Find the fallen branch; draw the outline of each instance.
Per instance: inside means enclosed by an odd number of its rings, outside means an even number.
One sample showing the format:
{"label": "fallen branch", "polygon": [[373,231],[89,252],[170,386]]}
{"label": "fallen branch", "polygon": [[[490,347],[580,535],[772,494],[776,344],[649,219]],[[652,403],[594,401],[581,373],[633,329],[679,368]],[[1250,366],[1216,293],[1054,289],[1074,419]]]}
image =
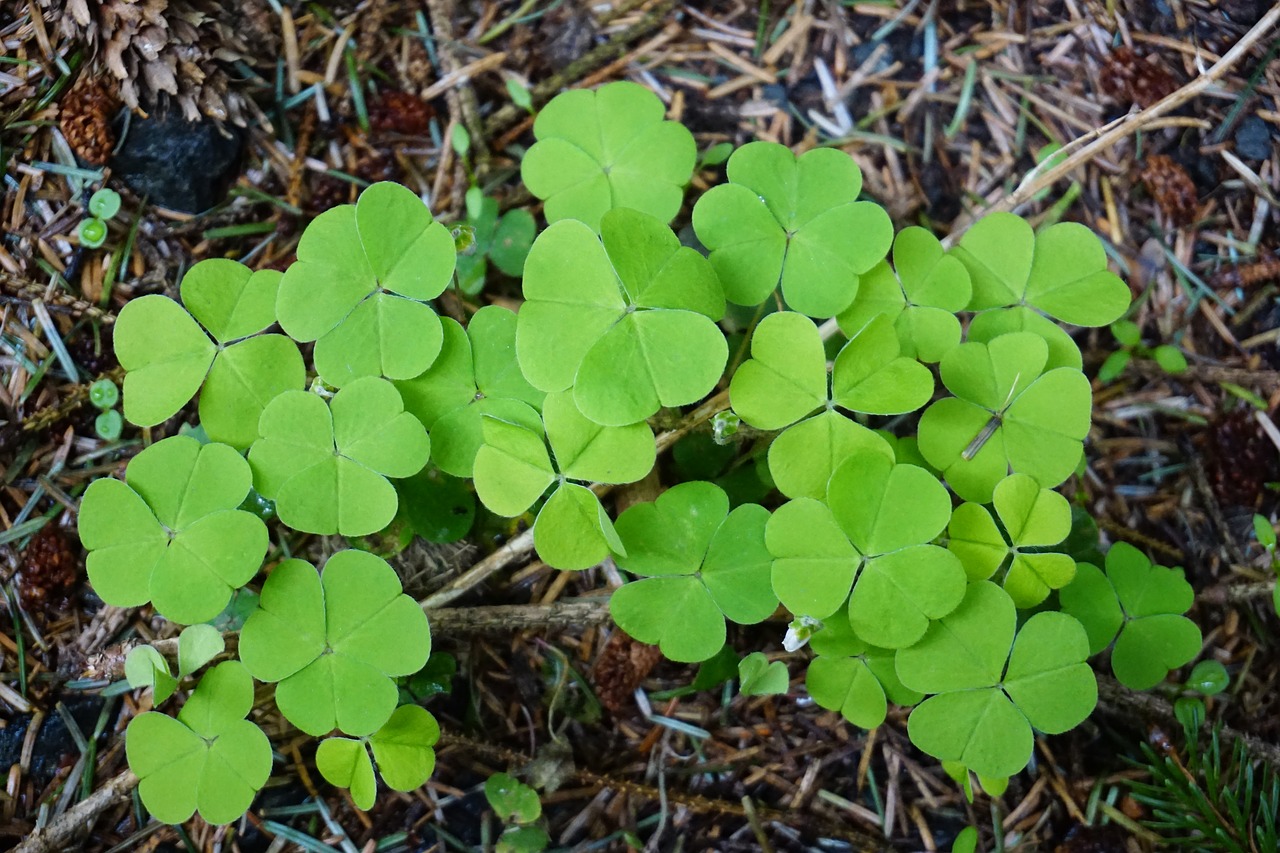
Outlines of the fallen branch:
{"label": "fallen branch", "polygon": [[13,853],[58,853],[63,850],[80,849],[79,841],[91,828],[103,812],[114,805],[127,799],[139,780],[132,772],[126,770],[109,781],[87,798],[55,818],[45,827],[32,833],[13,849]]}

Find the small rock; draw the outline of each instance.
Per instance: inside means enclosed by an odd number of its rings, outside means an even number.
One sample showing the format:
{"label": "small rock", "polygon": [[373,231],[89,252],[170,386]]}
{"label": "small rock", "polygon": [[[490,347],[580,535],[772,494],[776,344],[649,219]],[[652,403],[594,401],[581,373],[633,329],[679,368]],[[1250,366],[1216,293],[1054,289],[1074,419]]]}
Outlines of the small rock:
{"label": "small rock", "polygon": [[[50,708],[36,734],[29,772],[39,785],[47,784],[53,777],[61,764],[79,754],[75,741],[61,715]],[[10,718],[7,726],[0,730],[0,767],[7,768],[19,762],[29,726],[34,718],[30,713]],[[92,737],[104,700],[97,696],[86,696],[82,698],[70,698],[65,701],[67,709],[86,738]],[[105,727],[103,737],[107,737],[110,727]]]}
{"label": "small rock", "polygon": [[1235,133],[1235,153],[1243,159],[1252,160],[1261,160],[1266,159],[1271,155],[1272,145],[1270,129],[1267,123],[1257,115],[1250,115],[1241,121]]}
{"label": "small rock", "polygon": [[124,144],[111,163],[114,175],[153,205],[187,213],[200,213],[221,201],[238,173],[244,144],[244,133],[237,128],[208,121],[187,122],[177,110],[157,111],[145,119],[134,118],[130,124]]}

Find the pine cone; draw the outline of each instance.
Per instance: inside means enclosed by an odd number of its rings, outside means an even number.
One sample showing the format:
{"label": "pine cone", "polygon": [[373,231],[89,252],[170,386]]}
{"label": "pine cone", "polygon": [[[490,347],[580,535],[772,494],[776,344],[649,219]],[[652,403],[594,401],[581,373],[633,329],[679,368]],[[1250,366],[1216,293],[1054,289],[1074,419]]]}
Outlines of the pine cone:
{"label": "pine cone", "polygon": [[1161,209],[1173,224],[1180,227],[1189,225],[1195,220],[1198,207],[1198,194],[1194,183],[1183,167],[1169,156],[1160,154],[1149,157],[1140,174],[1140,179]]}
{"label": "pine cone", "polygon": [[661,658],[660,647],[636,642],[622,630],[616,630],[611,636],[598,658],[593,671],[597,694],[602,704],[613,713],[620,713],[632,700],[633,693]]}
{"label": "pine cone", "polygon": [[1280,479],[1280,453],[1256,419],[1253,408],[1242,408],[1218,417],[1210,423],[1207,434],[1206,473],[1215,496],[1224,506],[1234,506],[1255,509],[1266,492],[1266,484]]}
{"label": "pine cone", "polygon": [[59,128],[74,152],[85,162],[94,166],[105,165],[116,144],[116,135],[112,125],[112,118],[121,105],[121,100],[114,87],[106,78],[81,76],[59,103]]}
{"label": "pine cone", "polygon": [[369,108],[369,121],[371,130],[376,133],[387,133],[423,137],[427,136],[430,120],[434,114],[433,108],[415,95],[405,92],[389,91],[383,93]]}
{"label": "pine cone", "polygon": [[243,125],[251,104],[244,96],[232,90],[222,63],[271,54],[262,48],[260,0],[251,0],[247,3],[226,4],[213,0],[41,0],[51,24],[56,20],[65,36],[85,41],[119,83],[119,96],[131,109],[156,109],[166,95],[174,100],[188,120],[196,120],[202,115]]}
{"label": "pine cone", "polygon": [[1138,55],[1135,51],[1127,47],[1119,47],[1112,53],[1101,70],[1099,82],[1102,92],[1113,101],[1123,106],[1131,103],[1143,108],[1149,107],[1178,89],[1178,83],[1166,68]]}
{"label": "pine cone", "polygon": [[78,580],[78,562],[63,531],[55,523],[49,522],[31,540],[21,554],[18,576],[17,590],[23,607],[29,614],[53,617],[67,606]]}

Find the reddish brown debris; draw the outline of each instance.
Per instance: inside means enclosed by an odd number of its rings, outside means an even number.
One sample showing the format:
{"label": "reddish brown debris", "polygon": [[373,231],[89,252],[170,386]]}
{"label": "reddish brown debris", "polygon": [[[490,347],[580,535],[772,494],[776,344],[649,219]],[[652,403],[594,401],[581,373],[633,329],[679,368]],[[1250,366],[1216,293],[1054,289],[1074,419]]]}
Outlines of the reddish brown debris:
{"label": "reddish brown debris", "polygon": [[121,105],[121,100],[110,82],[102,77],[82,76],[60,102],[59,113],[59,128],[74,152],[88,164],[96,166],[105,165],[116,145],[116,135],[112,127],[112,118]]}
{"label": "reddish brown debris", "polygon": [[661,658],[660,647],[636,642],[621,630],[615,630],[599,655],[593,671],[597,694],[602,704],[612,712],[619,713],[628,707],[635,690],[648,675]]}
{"label": "reddish brown debris", "polygon": [[1181,227],[1189,225],[1196,220],[1198,209],[1198,197],[1195,185],[1183,166],[1167,155],[1160,154],[1148,157],[1140,173],[1142,183],[1163,212],[1173,224]]}
{"label": "reddish brown debris", "polygon": [[391,133],[403,135],[426,137],[430,121],[435,112],[430,105],[411,93],[396,91],[384,92],[371,106],[368,111],[370,127],[375,133]]}
{"label": "reddish brown debris", "polygon": [[1256,508],[1266,491],[1266,483],[1280,479],[1277,450],[1256,418],[1254,409],[1247,407],[1235,410],[1212,421],[1207,429],[1206,469],[1210,485],[1216,498],[1224,505],[1251,508]]}
{"label": "reddish brown debris", "polygon": [[56,524],[51,522],[45,525],[31,540],[21,554],[18,576],[17,590],[23,607],[32,616],[52,616],[66,607],[78,582],[78,561],[65,534]]}
{"label": "reddish brown debris", "polygon": [[1178,89],[1178,83],[1166,67],[1152,62],[1150,57],[1140,57],[1133,49],[1122,46],[1113,51],[1101,70],[1099,82],[1104,95],[1120,105],[1135,104],[1141,108],[1149,107]]}
{"label": "reddish brown debris", "polygon": [[1238,265],[1217,274],[1213,280],[1215,287],[1223,288],[1246,287],[1273,281],[1280,281],[1280,255],[1268,251],[1253,263]]}

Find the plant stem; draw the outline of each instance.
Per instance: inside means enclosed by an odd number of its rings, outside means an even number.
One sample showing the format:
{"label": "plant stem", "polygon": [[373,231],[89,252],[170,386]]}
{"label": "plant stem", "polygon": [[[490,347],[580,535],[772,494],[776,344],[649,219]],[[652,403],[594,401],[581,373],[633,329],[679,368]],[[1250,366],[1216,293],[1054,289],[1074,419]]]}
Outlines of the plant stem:
{"label": "plant stem", "polygon": [[[131,771],[126,770],[109,781],[90,796],[54,819],[45,827],[32,833],[13,849],[13,853],[56,853],[63,850],[80,849],[77,840],[88,831],[103,812],[114,805],[127,799],[139,780]],[[90,773],[92,769],[86,768],[85,772]]]}

